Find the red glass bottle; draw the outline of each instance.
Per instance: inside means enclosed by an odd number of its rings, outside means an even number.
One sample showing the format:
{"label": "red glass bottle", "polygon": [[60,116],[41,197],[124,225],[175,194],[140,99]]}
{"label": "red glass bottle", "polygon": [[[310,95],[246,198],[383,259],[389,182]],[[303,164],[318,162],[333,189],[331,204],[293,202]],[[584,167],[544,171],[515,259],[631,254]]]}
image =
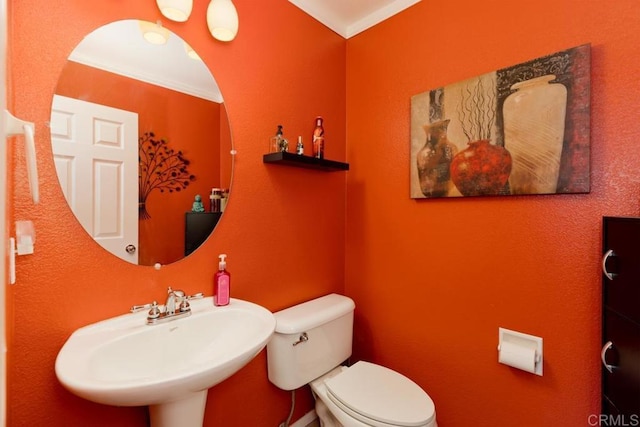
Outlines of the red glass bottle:
{"label": "red glass bottle", "polygon": [[324,137],[323,118],[319,116],[315,118],[316,120],[315,128],[313,132],[312,142],[313,156],[320,159],[324,158]]}

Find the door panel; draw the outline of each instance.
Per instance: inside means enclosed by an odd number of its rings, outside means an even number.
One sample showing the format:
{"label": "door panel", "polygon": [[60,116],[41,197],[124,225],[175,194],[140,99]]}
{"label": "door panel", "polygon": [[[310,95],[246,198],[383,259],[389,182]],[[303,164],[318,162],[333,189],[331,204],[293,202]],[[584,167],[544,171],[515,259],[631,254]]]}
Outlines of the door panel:
{"label": "door panel", "polygon": [[101,105],[55,95],[51,118],[51,129],[54,158],[59,180],[68,203],[84,228],[101,246],[129,262],[137,264],[138,252],[128,253],[125,248],[129,245],[138,246],[138,114]]}

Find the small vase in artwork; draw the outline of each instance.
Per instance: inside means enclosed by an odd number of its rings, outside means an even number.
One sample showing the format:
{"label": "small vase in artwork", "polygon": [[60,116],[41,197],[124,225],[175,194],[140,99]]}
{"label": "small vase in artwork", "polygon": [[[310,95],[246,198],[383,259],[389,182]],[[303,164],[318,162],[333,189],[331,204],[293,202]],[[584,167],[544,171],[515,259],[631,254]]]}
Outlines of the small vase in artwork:
{"label": "small vase in artwork", "polygon": [[420,188],[425,197],[444,197],[448,195],[451,184],[450,175],[450,164],[458,149],[447,139],[447,130],[450,119],[433,122],[428,125],[424,125],[423,128],[426,134],[426,140],[425,144],[417,153],[416,159]]}

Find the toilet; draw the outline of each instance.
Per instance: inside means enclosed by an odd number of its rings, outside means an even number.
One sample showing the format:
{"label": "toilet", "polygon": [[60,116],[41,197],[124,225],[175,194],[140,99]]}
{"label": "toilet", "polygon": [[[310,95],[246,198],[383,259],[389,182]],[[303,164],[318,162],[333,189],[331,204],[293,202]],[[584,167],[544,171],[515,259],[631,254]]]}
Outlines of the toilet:
{"label": "toilet", "polygon": [[349,367],[341,365],[351,356],[352,349],[354,302],[348,297],[336,294],[330,294],[283,310],[274,314],[276,321],[275,333],[267,345],[268,375],[270,381],[282,390],[294,390],[306,384],[310,384],[316,403],[315,409],[322,427],[437,427],[434,403],[426,392],[410,379],[388,368],[364,361],[359,361]]}

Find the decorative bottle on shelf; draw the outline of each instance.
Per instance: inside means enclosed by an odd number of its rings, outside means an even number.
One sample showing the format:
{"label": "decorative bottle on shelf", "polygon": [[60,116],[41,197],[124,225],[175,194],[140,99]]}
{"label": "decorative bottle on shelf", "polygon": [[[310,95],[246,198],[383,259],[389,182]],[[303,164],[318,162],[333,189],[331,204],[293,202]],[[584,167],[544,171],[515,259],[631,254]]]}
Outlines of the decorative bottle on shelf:
{"label": "decorative bottle on shelf", "polygon": [[304,155],[304,147],[302,139],[302,136],[298,136],[298,140],[296,148],[296,154],[300,155]]}
{"label": "decorative bottle on shelf", "polygon": [[268,152],[271,153],[279,152],[280,150],[280,141],[282,140],[283,130],[282,131],[283,126],[278,124],[276,134],[270,138],[269,144],[269,148]]}
{"label": "decorative bottle on shelf", "polygon": [[277,129],[275,136],[270,138],[269,151],[270,153],[277,152],[284,152],[288,151],[288,141],[284,138],[283,133],[283,126],[278,124]]}
{"label": "decorative bottle on shelf", "polygon": [[221,208],[221,212],[223,212],[225,211],[228,200],[229,194],[229,189],[227,188],[223,188],[225,189],[222,189]]}
{"label": "decorative bottle on shelf", "polygon": [[218,188],[212,188],[210,199],[211,204],[210,205],[210,212],[221,212],[221,207],[222,189]]}
{"label": "decorative bottle on shelf", "polygon": [[323,118],[319,116],[315,118],[316,120],[315,128],[313,132],[312,142],[313,156],[320,159],[324,158],[324,137]]}

